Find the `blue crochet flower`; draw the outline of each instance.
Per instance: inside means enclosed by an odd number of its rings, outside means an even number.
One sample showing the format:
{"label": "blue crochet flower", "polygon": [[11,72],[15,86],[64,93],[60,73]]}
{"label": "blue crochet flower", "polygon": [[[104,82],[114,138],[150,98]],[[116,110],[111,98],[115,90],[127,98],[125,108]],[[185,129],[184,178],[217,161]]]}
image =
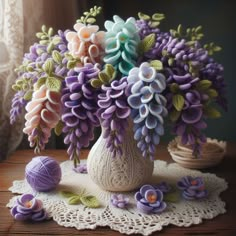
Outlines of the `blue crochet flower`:
{"label": "blue crochet flower", "polygon": [[166,85],[165,78],[163,74],[157,72],[149,63],[146,62],[141,64],[139,68],[136,67],[131,70],[127,79],[130,86],[131,84],[131,94],[128,98],[128,102],[132,109],[132,116],[134,120],[134,138],[138,141],[137,146],[141,149],[143,157],[151,157],[149,158],[154,159],[155,145],[159,144],[160,136],[164,134],[163,119],[167,114],[166,104],[166,100],[160,93],[165,89]]}
{"label": "blue crochet flower", "polygon": [[129,71],[135,66],[137,57],[138,57],[137,51],[137,47],[139,43],[140,39],[135,23],[135,20],[132,16],[125,21],[118,16],[113,16],[114,22],[110,21],[105,21],[105,27],[107,31],[106,33],[105,50],[106,55],[104,58],[104,63],[111,64],[115,67],[124,75],[128,75]]}

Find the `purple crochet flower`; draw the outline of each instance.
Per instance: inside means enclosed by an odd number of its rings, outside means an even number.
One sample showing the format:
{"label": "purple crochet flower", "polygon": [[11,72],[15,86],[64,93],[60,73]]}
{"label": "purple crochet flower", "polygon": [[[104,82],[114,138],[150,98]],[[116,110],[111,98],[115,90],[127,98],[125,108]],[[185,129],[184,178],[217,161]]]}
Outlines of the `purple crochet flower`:
{"label": "purple crochet flower", "polygon": [[154,185],[154,188],[159,190],[165,194],[166,193],[170,192],[171,190],[171,186],[167,183],[163,181],[163,182],[160,183],[156,185]]}
{"label": "purple crochet flower", "polygon": [[113,194],[111,197],[111,204],[116,207],[118,208],[122,208],[122,209],[126,207],[129,202],[129,198],[125,196],[122,194]]}
{"label": "purple crochet flower", "polygon": [[87,174],[88,173],[87,168],[87,164],[86,163],[84,164],[80,164],[76,166],[78,167],[73,168],[74,171],[78,173],[85,174]]}
{"label": "purple crochet flower", "polygon": [[45,210],[43,208],[43,203],[41,202],[42,201],[37,199],[31,194],[24,194],[18,198],[17,199],[15,206],[11,209],[11,213],[13,217],[17,220],[26,220],[41,221],[47,218],[47,214]]}
{"label": "purple crochet flower", "polygon": [[199,199],[207,197],[208,193],[208,192],[205,188],[205,186],[202,178],[201,177],[197,177],[195,178],[190,176],[186,176],[181,179],[181,180],[177,182],[177,187],[181,190],[183,190],[182,196],[186,199],[189,200]]}
{"label": "purple crochet flower", "polygon": [[160,213],[165,210],[166,206],[167,206],[165,202],[163,200],[163,193],[159,189],[155,189],[153,186],[149,185],[145,185],[140,188],[140,191],[135,194],[135,198],[137,202],[137,207],[140,212],[148,214],[153,213]]}

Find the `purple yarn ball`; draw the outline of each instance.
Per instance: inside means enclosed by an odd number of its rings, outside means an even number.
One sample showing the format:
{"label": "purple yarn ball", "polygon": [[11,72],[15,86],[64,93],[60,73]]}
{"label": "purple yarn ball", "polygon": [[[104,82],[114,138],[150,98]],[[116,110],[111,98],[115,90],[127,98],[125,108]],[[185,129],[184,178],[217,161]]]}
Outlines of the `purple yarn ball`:
{"label": "purple yarn ball", "polygon": [[61,169],[59,163],[52,158],[47,156],[37,156],[32,159],[26,166],[25,171],[25,177],[27,181],[32,188],[37,191],[43,191],[41,192],[49,191],[53,189],[57,186],[61,179]]}

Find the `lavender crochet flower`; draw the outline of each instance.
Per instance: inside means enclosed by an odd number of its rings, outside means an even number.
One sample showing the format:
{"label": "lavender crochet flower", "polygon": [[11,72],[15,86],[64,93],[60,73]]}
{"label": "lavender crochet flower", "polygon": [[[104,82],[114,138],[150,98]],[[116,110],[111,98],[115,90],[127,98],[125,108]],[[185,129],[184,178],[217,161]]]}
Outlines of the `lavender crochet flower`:
{"label": "lavender crochet flower", "polygon": [[190,176],[186,176],[181,179],[181,180],[177,182],[177,187],[181,190],[183,191],[182,194],[183,197],[188,200],[201,199],[207,197],[208,193],[208,192],[205,188],[205,186],[202,178],[201,177],[197,177],[195,178]]}
{"label": "lavender crochet flower", "polygon": [[85,174],[87,174],[88,173],[87,168],[87,164],[86,163],[84,164],[81,163],[76,166],[78,167],[73,168],[74,171],[78,173]]}
{"label": "lavender crochet flower", "polygon": [[126,207],[129,202],[129,198],[125,196],[122,194],[113,194],[111,197],[111,204],[116,207],[118,208],[122,208],[122,209]]}
{"label": "lavender crochet flower", "polygon": [[34,197],[33,195],[29,194],[23,194],[23,195],[17,198],[16,203],[12,209],[11,208],[11,213],[13,217],[17,220],[26,220],[41,221],[47,218],[47,214],[43,208],[43,206],[42,202]]}
{"label": "lavender crochet flower", "polygon": [[132,109],[132,116],[134,119],[135,126],[134,127],[134,138],[138,141],[137,145],[141,151],[143,156],[148,158],[154,159],[155,147],[159,142],[160,136],[164,134],[164,128],[163,126],[164,122],[163,117],[167,116],[167,110],[165,107],[166,103],[166,99],[160,94],[165,88],[166,84],[164,75],[160,73],[157,73],[155,69],[151,67],[149,63],[142,63],[139,68],[136,67],[131,70],[127,79],[129,84],[131,87],[131,94],[128,98],[128,102]]}
{"label": "lavender crochet flower", "polygon": [[153,213],[158,213],[158,214],[165,210],[166,206],[167,206],[165,202],[163,200],[163,193],[159,189],[155,189],[153,186],[149,185],[145,185],[140,188],[140,191],[135,194],[135,198],[137,202],[137,207],[140,212],[148,214]]}
{"label": "lavender crochet flower", "polygon": [[118,154],[118,155],[122,155],[122,151],[121,146],[128,124],[128,118],[131,112],[130,108],[127,102],[128,89],[127,77],[123,77],[120,81],[117,80],[112,82],[110,86],[102,86],[102,92],[98,96],[98,106],[100,107],[98,111],[98,116],[102,122],[102,127],[104,128],[103,132],[103,136],[107,141],[107,148],[112,152],[114,157]]}
{"label": "lavender crochet flower", "polygon": [[138,31],[135,25],[135,19],[131,17],[126,20],[126,22],[118,16],[113,16],[114,22],[110,21],[105,21],[105,27],[107,31],[106,34],[105,49],[106,55],[104,58],[104,62],[108,64],[112,64],[119,71],[124,75],[128,75],[130,69],[131,69],[135,66],[138,55],[137,50],[138,44],[140,40],[139,39]]}

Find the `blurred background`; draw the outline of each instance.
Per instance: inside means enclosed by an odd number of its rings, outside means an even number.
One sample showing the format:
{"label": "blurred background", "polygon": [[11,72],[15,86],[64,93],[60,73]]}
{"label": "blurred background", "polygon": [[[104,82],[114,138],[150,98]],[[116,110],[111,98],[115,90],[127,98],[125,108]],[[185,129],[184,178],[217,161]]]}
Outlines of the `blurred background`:
{"label": "blurred background", "polygon": [[[104,29],[104,21],[111,19],[114,14],[118,15],[125,19],[131,16],[137,17],[138,12],[142,12],[150,15],[157,12],[165,14],[166,18],[162,23],[160,27],[162,31],[167,31],[170,29],[176,29],[180,23],[185,27],[195,27],[202,24],[204,35],[203,43],[214,42],[223,48],[222,51],[214,54],[214,58],[225,67],[225,78],[227,85],[227,89],[229,105],[229,109],[227,113],[222,111],[222,117],[214,120],[208,120],[208,127],[206,131],[207,136],[219,139],[232,141],[236,141],[236,130],[235,126],[236,116],[236,108],[234,95],[236,95],[236,80],[234,76],[233,70],[235,66],[235,60],[233,57],[236,53],[233,42],[235,41],[236,19],[235,8],[236,10],[236,1],[226,0],[144,0],[66,0],[43,0],[37,1],[27,0],[23,0],[21,8],[17,11],[22,11],[23,17],[23,50],[22,55],[29,50],[29,46],[36,40],[35,33],[40,31],[42,24],[53,27],[56,31],[59,29],[72,29],[75,22],[83,12],[88,10],[95,5],[103,7],[103,12],[98,18],[97,22],[101,29]],[[65,148],[62,137],[52,137],[48,147],[57,148]],[[18,148],[28,148],[28,144],[27,137],[24,137],[22,142],[22,137],[19,132],[18,144]],[[162,140],[166,142],[173,138],[167,130],[166,134]],[[97,130],[96,138],[99,136],[99,130]],[[0,133],[0,139],[5,135]],[[4,2],[8,2],[8,0],[0,0]]]}

